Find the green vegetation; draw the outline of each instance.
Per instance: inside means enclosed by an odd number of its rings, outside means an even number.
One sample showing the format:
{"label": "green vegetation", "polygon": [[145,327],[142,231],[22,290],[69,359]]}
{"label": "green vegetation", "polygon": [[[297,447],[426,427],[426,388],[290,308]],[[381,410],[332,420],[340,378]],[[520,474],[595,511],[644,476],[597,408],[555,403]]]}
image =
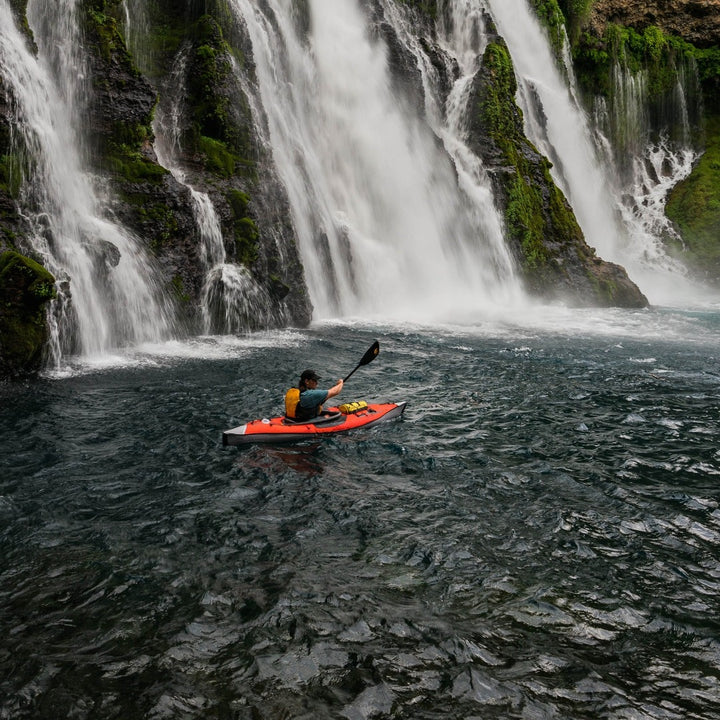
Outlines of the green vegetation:
{"label": "green vegetation", "polygon": [[150,240],[150,247],[156,254],[177,236],[179,230],[178,221],[173,211],[164,201],[154,200],[145,193],[121,192],[121,196],[124,202],[131,206],[139,223],[147,227]]}
{"label": "green vegetation", "polygon": [[139,76],[139,72],[132,61],[119,30],[119,20],[122,16],[121,0],[85,0],[82,6],[84,11],[83,20],[83,27],[86,37],[96,49],[98,56],[108,61],[121,54],[126,64],[133,69],[134,75]]}
{"label": "green vegetation", "polygon": [[[536,271],[549,260],[549,255],[543,240],[547,230],[543,209],[543,198],[540,190],[533,180],[533,170],[527,157],[523,152],[523,144],[531,145],[521,130],[521,114],[514,101],[517,88],[512,61],[504,42],[492,42],[486,48],[483,60],[484,68],[490,80],[481,96],[477,111],[486,131],[503,154],[505,164],[514,167],[516,172],[506,188],[508,199],[505,215],[510,235],[520,242],[523,253],[523,260],[526,271]],[[549,169],[549,164],[543,159]]]}
{"label": "green vegetation", "polygon": [[231,190],[228,194],[228,201],[232,210],[233,218],[233,232],[235,243],[235,254],[238,261],[249,267],[258,259],[258,245],[259,233],[256,224],[247,214],[249,199],[246,194],[236,190]]}
{"label": "green vegetation", "polygon": [[187,304],[191,301],[191,297],[186,290],[182,277],[179,275],[174,275],[171,281],[171,288],[176,300],[183,304]]}
{"label": "green vegetation", "polygon": [[249,110],[244,97],[234,83],[232,62],[233,50],[225,40],[220,25],[210,15],[203,15],[197,20],[192,33],[195,45],[188,73],[188,101],[192,111],[192,136],[187,139],[190,145],[205,155],[207,170],[225,177],[235,174],[252,174],[255,164],[247,158],[253,156],[249,131]]}
{"label": "green vegetation", "polygon": [[166,169],[144,155],[139,149],[151,143],[152,131],[149,124],[136,123],[130,124],[118,121],[113,124],[108,142],[105,150],[106,158],[110,170],[123,179],[129,182],[161,182],[168,173]]}
{"label": "green vegetation", "polygon": [[37,262],[14,251],[6,251],[0,255],[0,367],[11,372],[20,372],[34,369],[39,362],[47,335],[47,325],[44,309],[46,303],[56,297],[55,278]]}
{"label": "green vegetation", "polygon": [[558,0],[558,3],[565,17],[571,44],[575,44],[583,28],[586,24],[592,8],[594,0]]}
{"label": "green vegetation", "polygon": [[678,37],[664,33],[658,26],[648,26],[640,32],[630,27],[609,23],[602,38],[598,38],[586,32],[582,34],[574,44],[573,51],[574,64],[579,82],[586,91],[608,97],[612,95],[611,75],[614,63],[619,63],[632,73],[647,71],[649,92],[651,99],[672,91],[677,79],[677,70],[684,61],[693,61],[697,64],[699,78],[703,87],[715,89],[720,81],[720,47],[701,49]]}
{"label": "green vegetation", "polygon": [[692,174],[673,189],[669,196],[666,208],[666,214],[680,229],[685,244],[683,258],[690,265],[713,280],[720,280],[720,116],[714,116],[708,119],[706,135],[706,148]]}
{"label": "green vegetation", "polygon": [[551,45],[556,56],[560,58],[565,41],[566,27],[566,19],[556,0],[530,0],[538,17],[547,30]]}
{"label": "green vegetation", "polygon": [[30,306],[39,306],[56,297],[55,280],[53,275],[37,262],[14,251],[6,251],[0,257],[0,286],[7,287],[12,284],[10,280],[12,275],[20,275],[24,277],[22,289]]}

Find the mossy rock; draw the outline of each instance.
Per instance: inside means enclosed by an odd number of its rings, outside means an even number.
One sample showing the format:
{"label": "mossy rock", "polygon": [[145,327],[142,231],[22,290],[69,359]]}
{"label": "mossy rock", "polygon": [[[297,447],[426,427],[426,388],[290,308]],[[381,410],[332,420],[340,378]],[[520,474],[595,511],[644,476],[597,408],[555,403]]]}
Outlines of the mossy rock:
{"label": "mossy rock", "polygon": [[232,213],[233,226],[232,230],[235,243],[234,252],[235,259],[249,268],[258,259],[259,245],[259,231],[255,222],[248,214],[249,197],[243,192],[236,190],[231,190],[227,196]]}
{"label": "mossy rock", "polygon": [[566,36],[566,20],[563,12],[558,4],[557,0],[531,0],[531,4],[534,9],[536,14],[545,28],[547,32],[554,53],[556,57],[561,58]]}
{"label": "mossy rock", "polygon": [[0,257],[0,377],[9,377],[35,372],[40,365],[44,348],[48,338],[48,328],[45,313],[45,305],[56,296],[55,277],[37,262],[14,251],[6,251]]}
{"label": "mossy rock", "polygon": [[674,251],[686,264],[703,278],[720,285],[720,116],[714,116],[708,120],[706,131],[706,148],[692,172],[686,179],[677,184],[669,194],[666,206],[666,214],[679,230],[683,243],[674,243]]}
{"label": "mossy rock", "polygon": [[513,64],[505,41],[496,34],[489,20],[491,37],[483,57],[483,71],[476,76],[472,90],[472,111],[469,128],[469,141],[476,153],[483,159],[494,187],[499,209],[505,214],[508,244],[515,258],[525,285],[530,292],[543,298],[566,300],[576,305],[618,305],[642,307],[648,302],[621,267],[602,262],[587,244],[573,211],[566,198],[551,176],[551,164],[525,136],[522,113],[515,100],[517,88]]}
{"label": "mossy rock", "polygon": [[255,163],[249,159],[254,156],[251,139],[251,127],[250,110],[245,97],[236,82],[233,71],[232,58],[243,64],[244,60],[239,50],[232,48],[225,38],[221,26],[212,16],[204,15],[198,19],[190,33],[194,44],[188,67],[187,82],[188,102],[192,110],[192,129],[185,139],[189,147],[205,155],[205,169],[224,178],[233,175],[253,175]]}

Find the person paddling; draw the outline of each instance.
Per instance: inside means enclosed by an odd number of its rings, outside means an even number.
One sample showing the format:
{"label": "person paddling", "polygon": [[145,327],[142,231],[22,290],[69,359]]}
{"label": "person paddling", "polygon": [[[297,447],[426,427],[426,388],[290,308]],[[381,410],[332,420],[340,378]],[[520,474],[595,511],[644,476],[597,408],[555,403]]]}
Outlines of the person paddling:
{"label": "person paddling", "polygon": [[343,389],[344,381],[341,379],[328,390],[318,389],[318,382],[320,378],[314,370],[308,369],[303,371],[300,377],[298,388],[291,388],[286,394],[285,399],[286,417],[298,420],[309,420],[318,416],[322,411],[322,404],[330,398],[337,396]]}

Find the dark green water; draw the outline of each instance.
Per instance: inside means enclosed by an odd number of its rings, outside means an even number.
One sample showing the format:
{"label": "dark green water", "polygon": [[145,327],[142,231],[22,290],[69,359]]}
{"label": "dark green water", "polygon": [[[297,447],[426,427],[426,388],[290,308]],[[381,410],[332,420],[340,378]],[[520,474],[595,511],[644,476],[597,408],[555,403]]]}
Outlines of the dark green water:
{"label": "dark green water", "polygon": [[[580,317],[578,328],[538,332],[509,328],[478,330],[340,326],[167,348],[19,386],[0,387],[0,718],[279,718],[720,718],[720,480],[719,405],[720,313],[654,313]],[[221,430],[279,411],[283,391],[308,364],[331,381],[348,373],[376,336],[382,345],[378,360],[354,374],[341,399],[408,400],[404,420],[292,447],[222,448]]]}

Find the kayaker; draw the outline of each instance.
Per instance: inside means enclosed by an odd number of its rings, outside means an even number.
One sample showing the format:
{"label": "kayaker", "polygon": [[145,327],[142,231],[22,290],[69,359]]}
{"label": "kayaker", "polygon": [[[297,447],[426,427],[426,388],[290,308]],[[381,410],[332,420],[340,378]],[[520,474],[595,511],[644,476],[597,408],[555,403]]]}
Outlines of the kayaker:
{"label": "kayaker", "polygon": [[299,383],[298,388],[291,388],[285,395],[286,416],[298,420],[309,420],[318,416],[322,410],[322,404],[330,398],[337,396],[342,390],[344,382],[342,378],[328,390],[318,389],[318,382],[320,378],[314,370],[309,369],[302,372]]}

